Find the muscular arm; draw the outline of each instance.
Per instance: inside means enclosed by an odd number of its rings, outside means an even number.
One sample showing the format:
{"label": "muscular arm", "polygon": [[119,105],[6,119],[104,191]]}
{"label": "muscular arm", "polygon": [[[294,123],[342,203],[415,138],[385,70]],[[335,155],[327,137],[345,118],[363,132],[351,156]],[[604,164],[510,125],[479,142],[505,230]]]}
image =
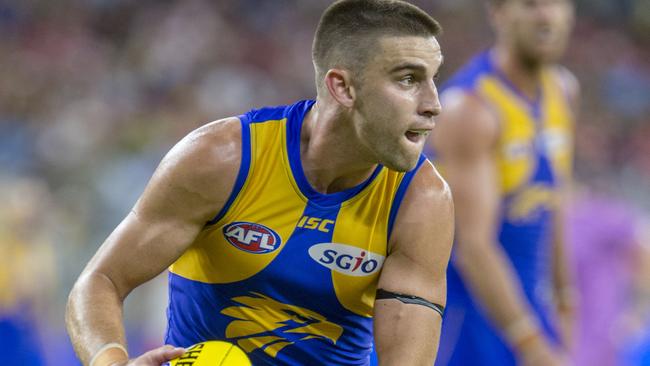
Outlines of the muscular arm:
{"label": "muscular arm", "polygon": [[456,254],[453,260],[472,295],[480,304],[489,317],[501,331],[507,342],[520,352],[522,351],[520,341],[532,334],[541,334],[530,306],[524,296],[521,284],[509,259],[498,242],[496,230],[500,202],[499,179],[494,152],[499,130],[495,115],[475,95],[457,93],[453,98],[448,98],[445,111],[440,117],[432,139],[445,176],[453,192],[457,224]]}
{"label": "muscular arm", "polygon": [[234,183],[241,158],[241,128],[238,120],[234,118],[207,125],[193,132],[175,146],[163,160],[132,210],[106,240],[85,268],[71,291],[66,312],[66,326],[76,352],[83,363],[87,364],[91,358],[103,345],[114,342],[126,345],[122,317],[122,305],[125,298],[134,288],[158,275],[177,259],[192,242],[206,222],[223,206]]}
{"label": "muscular arm", "polygon": [[[385,290],[403,294],[418,296],[428,301],[442,305],[446,303],[446,271],[453,239],[453,205],[449,189],[430,163],[424,163],[414,178],[401,204],[390,241],[390,252],[384,264],[378,287]],[[437,351],[441,325],[441,316],[434,310],[421,305],[407,304],[395,299],[384,299],[375,301],[374,329],[379,365],[432,365]]]}

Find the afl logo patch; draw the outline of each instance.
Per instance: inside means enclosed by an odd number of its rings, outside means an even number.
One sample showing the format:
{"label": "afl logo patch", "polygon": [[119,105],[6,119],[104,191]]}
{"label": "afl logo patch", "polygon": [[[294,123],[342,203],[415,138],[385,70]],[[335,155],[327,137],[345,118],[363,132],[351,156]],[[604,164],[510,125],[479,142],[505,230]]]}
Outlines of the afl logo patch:
{"label": "afl logo patch", "polygon": [[331,243],[321,243],[310,247],[308,251],[311,258],[321,265],[337,272],[352,276],[367,276],[379,271],[382,267],[385,257],[375,253],[356,247],[343,244]]}
{"label": "afl logo patch", "polygon": [[232,245],[239,249],[250,253],[259,254],[269,253],[277,249],[281,243],[281,239],[279,235],[269,228],[261,224],[246,222],[233,222],[223,227],[223,233],[226,240]]}

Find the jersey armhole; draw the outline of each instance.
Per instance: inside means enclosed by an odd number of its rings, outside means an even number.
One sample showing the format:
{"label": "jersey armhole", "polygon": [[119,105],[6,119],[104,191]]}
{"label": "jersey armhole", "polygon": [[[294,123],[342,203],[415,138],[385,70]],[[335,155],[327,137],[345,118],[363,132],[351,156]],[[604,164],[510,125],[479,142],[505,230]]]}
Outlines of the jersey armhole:
{"label": "jersey armhole", "polygon": [[415,175],[419,170],[422,164],[427,160],[424,154],[421,154],[417,164],[415,168],[405,174],[402,179],[400,183],[393,199],[392,204],[389,215],[388,223],[387,238],[387,243],[389,243],[392,232],[393,226],[398,212],[406,192],[410,183]]}
{"label": "jersey armhole", "polygon": [[239,194],[248,176],[251,160],[250,122],[249,115],[246,114],[238,116],[241,124],[242,151],[241,157],[241,161],[237,177],[235,183],[227,201],[215,217],[211,220],[207,222],[205,226],[213,225],[223,218]]}

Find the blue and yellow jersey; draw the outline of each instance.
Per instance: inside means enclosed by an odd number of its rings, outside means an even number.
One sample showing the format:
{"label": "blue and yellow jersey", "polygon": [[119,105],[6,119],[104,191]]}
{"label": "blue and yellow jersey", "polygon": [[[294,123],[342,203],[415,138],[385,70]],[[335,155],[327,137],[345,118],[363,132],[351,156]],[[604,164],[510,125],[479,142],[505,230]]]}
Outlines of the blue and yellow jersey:
{"label": "blue and yellow jersey", "polygon": [[[312,188],[305,177],[300,159],[300,135],[303,118],[315,102],[302,100],[294,105],[254,110],[241,116],[243,153],[241,166],[234,190],[222,211],[205,226],[192,245],[170,268],[167,343],[184,346],[208,339],[226,340],[236,344],[249,354],[255,365],[366,365],[371,351],[373,306],[379,274],[387,254],[387,243],[400,203],[417,168],[407,173],[399,173],[378,165],[368,180],[355,187],[331,194],[321,194]],[[422,155],[417,166],[425,160]]]}
{"label": "blue and yellow jersey", "polygon": [[[564,71],[551,67],[546,68],[541,74],[537,99],[531,100],[521,93],[511,84],[494,64],[489,51],[477,56],[463,68],[443,87],[442,98],[451,98],[459,91],[475,95],[486,104],[499,121],[499,135],[494,153],[500,180],[501,208],[497,231],[499,236],[499,241],[515,267],[528,298],[545,325],[548,325],[547,310],[550,298],[551,268],[552,217],[559,199],[559,186],[571,175],[573,117],[563,79]],[[455,269],[451,268],[449,276],[449,288],[451,303],[458,294],[469,297]]]}
{"label": "blue and yellow jersey", "polygon": [[455,75],[444,88],[443,93],[453,93],[455,87],[474,94],[484,101],[498,118],[500,134],[495,151],[499,174],[502,202],[499,238],[520,275],[526,291],[532,295],[538,282],[546,277],[550,260],[551,215],[558,200],[558,187],[571,175],[572,149],[572,132],[573,118],[560,70],[548,68],[542,72],[537,100],[530,100],[505,78],[492,62],[490,52],[485,52],[477,57]]}

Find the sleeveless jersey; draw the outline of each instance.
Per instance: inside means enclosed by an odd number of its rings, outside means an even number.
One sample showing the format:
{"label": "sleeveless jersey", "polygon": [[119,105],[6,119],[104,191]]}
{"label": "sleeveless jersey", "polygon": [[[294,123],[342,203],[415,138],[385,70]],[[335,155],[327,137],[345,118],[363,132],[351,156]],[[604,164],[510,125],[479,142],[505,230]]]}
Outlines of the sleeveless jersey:
{"label": "sleeveless jersey", "polygon": [[[457,92],[470,93],[481,99],[492,110],[499,122],[499,134],[495,153],[502,197],[497,231],[499,242],[512,263],[522,283],[525,294],[551,337],[555,337],[549,317],[551,301],[552,217],[558,203],[558,186],[570,176],[572,156],[572,115],[565,88],[561,83],[561,70],[548,68],[542,72],[537,100],[530,100],[511,84],[494,64],[488,51],[476,57],[463,68],[443,87],[442,98],[452,98]],[[470,297],[452,262],[448,272],[448,308],[441,348],[461,338],[457,347],[467,348],[471,342],[464,342],[468,337],[477,340],[478,347],[491,348],[488,333],[493,333],[495,343],[500,343],[493,328]],[[471,354],[477,350],[464,349],[458,353]],[[443,359],[447,350],[441,349]],[[477,330],[485,326],[484,332]],[[501,361],[504,366],[509,362]]]}
{"label": "sleeveless jersey", "polygon": [[[192,245],[170,268],[167,343],[184,347],[209,338],[230,341],[248,353],[255,365],[367,365],[372,342],[372,318],[376,287],[387,249],[391,228],[402,198],[417,168],[408,173],[398,173],[379,165],[365,182],[355,187],[331,194],[321,194],[312,188],[305,177],[300,159],[300,140],[302,120],[315,101],[302,101],[293,105],[253,110],[240,117],[242,129],[242,162],[233,192],[219,214],[205,226]],[[421,155],[417,167],[426,159]]]}

